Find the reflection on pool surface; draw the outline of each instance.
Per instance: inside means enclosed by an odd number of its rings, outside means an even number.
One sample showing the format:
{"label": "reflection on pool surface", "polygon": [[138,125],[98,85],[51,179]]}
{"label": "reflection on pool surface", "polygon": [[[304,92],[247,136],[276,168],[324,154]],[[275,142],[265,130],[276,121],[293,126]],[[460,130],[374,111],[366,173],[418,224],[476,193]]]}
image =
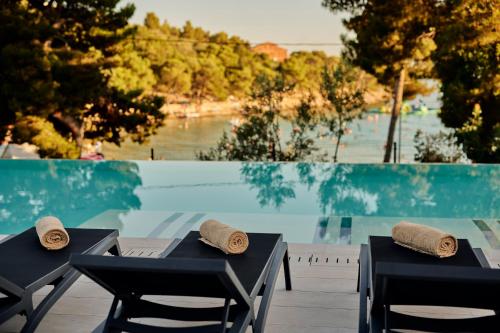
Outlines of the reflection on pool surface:
{"label": "reflection on pool surface", "polygon": [[403,219],[429,224],[468,238],[477,246],[500,248],[500,165],[420,165],[269,163],[161,162],[147,162],[113,161],[104,162],[47,160],[43,161],[2,160],[0,164],[0,234],[17,233],[31,226],[41,216],[56,215],[68,226],[117,228],[125,237],[181,237],[208,218],[216,218],[249,231],[282,232],[288,241],[310,243],[358,244],[366,241],[368,234],[389,234],[391,226]]}

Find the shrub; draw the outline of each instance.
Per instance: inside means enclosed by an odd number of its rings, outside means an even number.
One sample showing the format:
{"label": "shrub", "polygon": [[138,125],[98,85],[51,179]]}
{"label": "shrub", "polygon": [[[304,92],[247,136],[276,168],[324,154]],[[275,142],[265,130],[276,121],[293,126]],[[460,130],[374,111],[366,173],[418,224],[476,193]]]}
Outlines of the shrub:
{"label": "shrub", "polygon": [[35,116],[27,116],[16,123],[12,133],[14,142],[19,143],[29,142],[37,146],[40,157],[63,158],[77,158],[81,155],[75,142],[68,141],[55,130],[54,126],[51,122]]}
{"label": "shrub", "polygon": [[453,132],[446,133],[441,131],[435,134],[426,134],[422,131],[418,130],[414,137],[415,147],[417,151],[415,155],[415,160],[424,163],[464,163],[468,162],[467,157],[463,150],[462,145],[459,144]]}

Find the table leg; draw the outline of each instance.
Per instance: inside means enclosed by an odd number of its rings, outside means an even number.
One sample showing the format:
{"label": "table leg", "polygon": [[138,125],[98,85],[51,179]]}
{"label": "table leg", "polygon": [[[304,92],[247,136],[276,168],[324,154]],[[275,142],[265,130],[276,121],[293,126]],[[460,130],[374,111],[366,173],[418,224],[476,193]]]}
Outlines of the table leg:
{"label": "table leg", "polygon": [[[281,262],[288,262],[288,250],[287,245],[285,242],[278,250],[274,259],[271,265],[269,273],[264,284],[265,288],[263,293],[255,323],[252,327],[253,327],[253,332],[259,333],[264,332],[264,328],[267,317],[270,304],[271,297],[274,291],[281,264]],[[287,290],[291,290],[291,285],[289,268],[285,267],[285,278],[287,286]]]}
{"label": "table leg", "polygon": [[359,301],[359,320],[358,324],[359,328],[359,332],[368,332],[367,308],[368,286],[368,248],[366,244],[362,244],[361,247],[359,260],[358,281]]}
{"label": "table leg", "polygon": [[111,254],[115,256],[121,256],[122,254],[121,249],[119,244],[118,239],[115,239],[108,251]]}
{"label": "table leg", "polygon": [[361,263],[361,255],[360,253],[360,258],[358,260],[358,264],[357,281],[357,285],[356,290],[359,294],[360,290],[360,279]]}
{"label": "table leg", "polygon": [[290,291],[291,289],[292,291],[291,277],[289,260],[288,247],[288,246],[285,242],[285,251],[283,259],[284,271],[285,280],[286,290]]}

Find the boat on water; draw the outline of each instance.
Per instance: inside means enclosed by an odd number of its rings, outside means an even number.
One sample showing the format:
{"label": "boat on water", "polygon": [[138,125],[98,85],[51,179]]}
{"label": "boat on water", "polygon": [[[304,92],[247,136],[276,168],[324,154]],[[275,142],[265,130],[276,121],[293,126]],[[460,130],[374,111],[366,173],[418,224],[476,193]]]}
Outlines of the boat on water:
{"label": "boat on water", "polygon": [[[431,114],[435,114],[440,110],[435,108],[429,108],[425,103],[421,102],[414,104],[410,105],[408,102],[404,102],[401,109],[401,113],[404,115],[410,115],[425,116]],[[378,108],[370,108],[367,112],[371,114],[391,114],[391,108],[385,105]]]}

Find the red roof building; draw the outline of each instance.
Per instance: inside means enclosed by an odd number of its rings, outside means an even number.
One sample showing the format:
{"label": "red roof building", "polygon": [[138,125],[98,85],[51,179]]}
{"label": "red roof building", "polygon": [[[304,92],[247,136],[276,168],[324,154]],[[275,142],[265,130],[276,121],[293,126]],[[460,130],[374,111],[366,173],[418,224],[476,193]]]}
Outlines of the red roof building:
{"label": "red roof building", "polygon": [[276,44],[268,42],[260,44],[259,44],[255,46],[252,50],[257,53],[262,54],[267,54],[272,60],[280,62],[284,61],[288,56],[288,52],[287,49],[280,47]]}

